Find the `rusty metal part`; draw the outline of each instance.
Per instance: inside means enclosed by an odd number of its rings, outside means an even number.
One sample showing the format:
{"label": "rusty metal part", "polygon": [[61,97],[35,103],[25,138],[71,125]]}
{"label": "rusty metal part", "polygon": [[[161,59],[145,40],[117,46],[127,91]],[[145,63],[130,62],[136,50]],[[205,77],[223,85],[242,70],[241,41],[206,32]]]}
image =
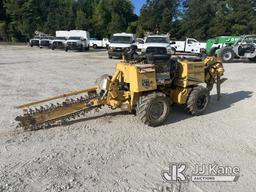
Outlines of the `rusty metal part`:
{"label": "rusty metal part", "polygon": [[[15,118],[15,120],[19,122],[19,127],[23,127],[24,129],[35,130],[43,128],[51,127],[58,123],[62,123],[83,115],[94,109],[100,108],[104,103],[101,97],[96,93],[97,87],[88,89],[74,92],[62,95],[62,96],[53,97],[43,100],[19,106],[16,108],[23,109],[24,114]],[[76,98],[66,99],[62,103],[50,104],[46,102],[49,102],[58,99],[64,99],[64,98],[76,95],[81,95],[83,92],[88,94]],[[36,107],[37,105],[43,103],[47,103],[48,104],[42,106]]]}

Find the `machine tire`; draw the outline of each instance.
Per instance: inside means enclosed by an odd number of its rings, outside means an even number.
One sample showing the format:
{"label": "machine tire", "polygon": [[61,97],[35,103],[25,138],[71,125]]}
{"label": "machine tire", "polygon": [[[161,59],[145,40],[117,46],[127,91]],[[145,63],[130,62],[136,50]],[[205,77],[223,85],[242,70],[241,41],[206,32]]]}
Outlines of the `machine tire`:
{"label": "machine tire", "polygon": [[171,55],[176,55],[176,49],[175,48],[171,48]]}
{"label": "machine tire", "polygon": [[110,54],[109,57],[109,59],[112,59],[113,58]]}
{"label": "machine tire", "polygon": [[[141,121],[145,124],[149,126],[155,127],[160,125],[164,123],[166,120],[170,112],[170,101],[166,96],[166,95],[160,92],[155,92],[146,95],[142,95],[139,99],[136,109],[136,114]],[[158,109],[157,111],[157,107],[159,107]]]}
{"label": "machine tire", "polygon": [[207,83],[207,88],[210,93],[213,89],[214,85],[214,84],[215,83],[209,83],[208,85]]}
{"label": "machine tire", "polygon": [[94,49],[97,49],[98,47],[95,43],[93,46]]}
{"label": "machine tire", "polygon": [[232,62],[235,57],[235,55],[234,51],[230,48],[225,48],[227,49],[223,49],[220,54],[221,59],[222,57],[223,62]]}
{"label": "machine tire", "polygon": [[68,48],[67,46],[65,49],[65,50],[67,53],[69,49]]}
{"label": "machine tire", "polygon": [[192,115],[198,116],[202,114],[203,114],[207,107],[209,103],[209,93],[208,89],[202,86],[197,86],[193,88],[188,98],[186,105],[187,112]]}
{"label": "machine tire", "polygon": [[80,52],[84,52],[84,48],[81,44],[81,46],[79,50]]}
{"label": "machine tire", "polygon": [[250,60],[248,61],[255,62],[256,62],[256,57],[252,58],[247,58]]}

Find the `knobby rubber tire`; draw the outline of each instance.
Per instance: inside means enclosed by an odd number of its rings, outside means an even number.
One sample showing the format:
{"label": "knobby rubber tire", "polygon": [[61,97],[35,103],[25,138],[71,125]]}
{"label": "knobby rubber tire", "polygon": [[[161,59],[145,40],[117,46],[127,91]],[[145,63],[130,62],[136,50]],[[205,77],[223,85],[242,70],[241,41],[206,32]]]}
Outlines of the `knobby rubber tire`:
{"label": "knobby rubber tire", "polygon": [[[196,116],[202,115],[205,111],[206,110],[209,103],[210,98],[209,97],[209,93],[208,89],[202,86],[197,86],[193,88],[188,98],[186,105],[186,109],[189,114]],[[203,105],[198,106],[199,102],[200,104],[199,100],[202,99],[202,101],[204,97],[205,101],[201,104]]]}
{"label": "knobby rubber tire", "polygon": [[[139,99],[138,104],[137,102],[136,113],[137,117],[145,124],[149,126],[155,127],[163,124],[166,120],[167,119],[170,112],[170,99],[166,97],[167,96],[163,93],[159,92],[153,92],[155,93],[150,93],[146,95],[142,95]],[[159,105],[163,105],[163,112],[158,119],[154,119],[150,118],[152,116],[152,112],[150,115],[150,111],[153,110],[150,108],[154,106],[152,105],[157,103],[162,103]]]}

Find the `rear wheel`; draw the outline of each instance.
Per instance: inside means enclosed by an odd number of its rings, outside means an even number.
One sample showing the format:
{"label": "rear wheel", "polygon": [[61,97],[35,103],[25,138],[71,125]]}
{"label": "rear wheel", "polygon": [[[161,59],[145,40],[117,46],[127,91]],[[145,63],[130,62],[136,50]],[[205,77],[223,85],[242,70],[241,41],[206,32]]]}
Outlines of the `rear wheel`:
{"label": "rear wheel", "polygon": [[208,89],[202,86],[198,86],[194,87],[189,96],[187,102],[186,106],[188,113],[189,113],[196,116],[199,115],[203,114],[203,113],[206,109],[209,103],[209,93]]}
{"label": "rear wheel", "polygon": [[233,60],[235,56],[234,51],[231,49],[225,49],[221,51],[220,55],[224,63],[225,62],[229,62],[233,61]]}
{"label": "rear wheel", "polygon": [[98,48],[96,44],[94,44],[93,47],[95,49],[97,49]]}
{"label": "rear wheel", "polygon": [[256,57],[252,58],[248,58],[250,61],[255,62],[256,62]]}
{"label": "rear wheel", "polygon": [[141,96],[139,99],[136,109],[136,114],[143,123],[147,125],[155,127],[160,125],[164,123],[166,120],[169,114],[170,110],[170,102],[168,98],[167,98],[165,94],[158,92],[159,93],[155,92],[150,94]]}

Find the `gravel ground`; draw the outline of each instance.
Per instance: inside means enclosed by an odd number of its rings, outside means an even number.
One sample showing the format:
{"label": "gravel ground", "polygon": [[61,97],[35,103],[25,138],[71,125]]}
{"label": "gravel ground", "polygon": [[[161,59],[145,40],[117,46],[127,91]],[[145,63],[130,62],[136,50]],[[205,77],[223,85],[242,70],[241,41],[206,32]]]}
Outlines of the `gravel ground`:
{"label": "gravel ground", "polygon": [[[0,183],[0,191],[40,192],[45,191],[86,191],[90,192],[121,191],[133,192],[142,191],[161,191],[152,189],[158,188],[163,191],[202,192],[255,192],[256,168],[256,114],[256,97],[254,93],[256,89],[256,64],[244,61],[225,65],[226,72],[225,76],[229,79],[222,87],[222,98],[220,102],[216,102],[216,92],[212,91],[211,102],[204,116],[192,117],[184,113],[183,109],[179,107],[174,107],[165,125],[155,128],[148,127],[139,122],[134,116],[104,108],[99,113],[91,112],[85,118],[74,121],[69,125],[33,132],[27,132],[17,129],[14,119],[20,112],[13,107],[16,105],[83,88],[93,85],[96,78],[106,73],[113,74],[115,65],[118,60],[109,60],[105,51],[101,50],[82,53],[74,52],[65,52],[61,50],[50,50],[20,46],[10,46],[0,45]],[[186,162],[190,167],[196,164],[211,164],[216,163],[223,166],[240,166],[240,177],[238,181],[229,183],[199,182],[189,182],[179,185],[165,183],[161,176],[161,170],[167,170],[170,162]]]}

